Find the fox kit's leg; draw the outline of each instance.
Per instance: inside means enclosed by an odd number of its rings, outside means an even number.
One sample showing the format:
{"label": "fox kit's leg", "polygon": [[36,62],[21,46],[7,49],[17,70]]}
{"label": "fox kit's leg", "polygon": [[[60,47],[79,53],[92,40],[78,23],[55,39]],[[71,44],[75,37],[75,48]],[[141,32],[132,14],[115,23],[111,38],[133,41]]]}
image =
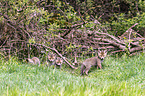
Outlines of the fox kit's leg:
{"label": "fox kit's leg", "polygon": [[49,68],[52,64],[53,66],[53,62],[50,62],[49,64]]}
{"label": "fox kit's leg", "polygon": [[61,70],[61,65],[59,67]]}
{"label": "fox kit's leg", "polygon": [[84,70],[86,74],[87,76],[88,74],[89,69],[90,71],[91,66],[87,66],[85,70]]}
{"label": "fox kit's leg", "polygon": [[85,70],[86,75],[88,75],[88,71],[90,70]]}
{"label": "fox kit's leg", "polygon": [[102,69],[102,65],[100,64],[98,64],[97,66],[97,70],[99,66],[100,69]]}
{"label": "fox kit's leg", "polygon": [[84,65],[82,63],[81,68],[81,75],[83,75],[85,70],[84,69]]}
{"label": "fox kit's leg", "polygon": [[56,64],[54,65],[55,67],[56,69]]}
{"label": "fox kit's leg", "polygon": [[40,61],[38,61],[38,65],[40,68]]}

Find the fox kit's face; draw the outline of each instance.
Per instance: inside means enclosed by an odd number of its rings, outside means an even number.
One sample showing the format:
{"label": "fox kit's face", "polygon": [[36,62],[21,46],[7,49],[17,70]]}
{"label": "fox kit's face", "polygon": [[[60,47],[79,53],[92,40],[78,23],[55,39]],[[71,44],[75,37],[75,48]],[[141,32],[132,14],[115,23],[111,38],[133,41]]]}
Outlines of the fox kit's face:
{"label": "fox kit's face", "polygon": [[50,61],[54,61],[56,59],[56,55],[54,54],[48,54],[48,60]]}
{"label": "fox kit's face", "polygon": [[58,57],[56,60],[56,64],[58,65],[62,65],[63,61],[62,59]]}
{"label": "fox kit's face", "polygon": [[103,51],[98,50],[98,57],[103,60],[106,56],[107,54],[107,50],[101,50]]}

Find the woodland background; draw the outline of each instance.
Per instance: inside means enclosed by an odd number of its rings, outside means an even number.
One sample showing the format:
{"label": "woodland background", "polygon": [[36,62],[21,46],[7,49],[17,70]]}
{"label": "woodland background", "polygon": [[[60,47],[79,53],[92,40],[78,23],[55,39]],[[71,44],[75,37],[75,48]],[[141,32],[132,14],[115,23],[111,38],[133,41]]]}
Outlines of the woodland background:
{"label": "woodland background", "polygon": [[[145,96],[145,59],[144,49],[145,31],[144,33],[145,25],[145,1],[141,0],[0,0],[0,95],[3,96],[51,96],[118,96]],[[97,69],[94,67],[91,68],[88,76],[80,76],[81,66],[76,66],[87,58],[94,56],[98,49],[107,49],[110,56],[106,57],[102,64],[103,69]],[[63,64],[61,69],[54,68],[54,66],[46,67],[43,63],[46,61],[47,53],[51,51],[63,58],[66,64]],[[25,60],[34,56],[39,57],[41,61],[41,66],[33,65],[28,64]],[[71,66],[69,68],[67,64]],[[139,53],[139,55],[135,54]]]}
{"label": "woodland background", "polygon": [[52,51],[60,56],[66,57],[72,60],[72,62],[76,63],[76,58],[86,56],[93,56],[98,49],[107,49],[111,55],[118,53],[120,54],[125,53],[131,56],[137,54],[135,53],[143,52],[144,48],[145,41],[145,11],[144,13],[145,7],[145,0],[2,0],[0,3],[0,56],[7,59],[12,56],[16,56],[21,60],[34,56],[43,57],[46,52]]}

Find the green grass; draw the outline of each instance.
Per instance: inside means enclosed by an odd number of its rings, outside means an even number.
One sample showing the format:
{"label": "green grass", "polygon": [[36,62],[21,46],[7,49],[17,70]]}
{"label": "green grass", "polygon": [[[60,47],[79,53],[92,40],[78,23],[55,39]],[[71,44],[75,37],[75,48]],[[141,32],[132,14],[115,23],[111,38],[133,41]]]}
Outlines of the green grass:
{"label": "green grass", "polygon": [[103,65],[103,69],[99,69],[93,68],[89,71],[89,76],[80,76],[80,66],[78,69],[74,70],[69,68],[64,68],[67,66],[63,66],[63,69],[58,69],[50,68],[42,66],[38,67],[39,66],[33,66],[28,64],[24,64],[19,62],[15,59],[12,59],[8,61],[1,59],[0,64],[0,95],[3,96],[57,96],[145,96],[145,54],[141,54],[133,57],[128,57],[124,55],[123,57],[119,58],[108,57],[104,60]]}

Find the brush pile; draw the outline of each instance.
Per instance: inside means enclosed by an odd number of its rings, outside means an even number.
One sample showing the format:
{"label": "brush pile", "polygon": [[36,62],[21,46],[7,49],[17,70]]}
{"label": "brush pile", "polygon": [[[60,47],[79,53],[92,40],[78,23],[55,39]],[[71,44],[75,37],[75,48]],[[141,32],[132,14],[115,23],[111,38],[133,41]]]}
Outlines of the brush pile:
{"label": "brush pile", "polygon": [[[123,52],[127,53],[130,56],[140,52],[143,52],[145,44],[145,38],[133,29],[138,23],[136,23],[133,25],[120,36],[116,37],[115,36],[108,33],[108,28],[102,27],[105,26],[101,24],[98,20],[94,19],[90,20],[91,21],[85,20],[83,19],[81,15],[79,17],[75,14],[71,13],[71,17],[69,17],[69,12],[67,11],[63,11],[60,7],[52,6],[45,6],[51,8],[57,12],[56,17],[55,15],[54,17],[55,13],[51,15],[46,11],[40,8],[35,5],[33,5],[34,9],[31,7],[23,5],[20,9],[16,9],[20,7],[17,3],[16,8],[15,10],[13,5],[8,6],[10,5],[7,4],[12,2],[4,2],[0,3],[2,10],[0,13],[0,55],[4,57],[4,58],[8,58],[11,56],[15,56],[21,59],[28,58],[30,54],[31,55],[41,57],[38,55],[42,54],[42,51],[46,51],[48,50],[56,52],[61,57],[63,56],[68,58],[77,57],[88,55],[94,55],[94,51],[95,52],[99,49],[106,49],[111,53],[113,54]],[[68,63],[69,63],[65,58],[63,59]],[[76,18],[80,18],[77,22]],[[72,8],[71,7],[67,5],[66,6],[68,7]],[[7,8],[9,8],[9,11],[7,11]],[[76,64],[76,59],[74,61]],[[60,15],[62,15],[63,14],[62,18]],[[48,18],[45,17],[48,16]],[[29,3],[32,4],[34,3]]]}

